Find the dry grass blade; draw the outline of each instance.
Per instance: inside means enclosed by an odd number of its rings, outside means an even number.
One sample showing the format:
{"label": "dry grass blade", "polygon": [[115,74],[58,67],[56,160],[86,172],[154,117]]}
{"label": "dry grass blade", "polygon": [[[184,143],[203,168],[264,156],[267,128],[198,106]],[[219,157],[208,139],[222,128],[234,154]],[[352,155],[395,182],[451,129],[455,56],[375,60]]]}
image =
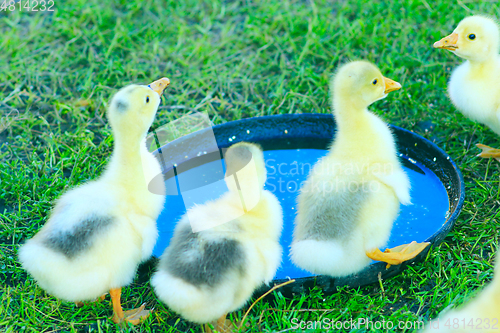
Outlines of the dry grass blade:
{"label": "dry grass blade", "polygon": [[238,331],[241,331],[241,327],[242,328],[247,317],[252,308],[261,300],[275,290],[280,288],[284,286],[292,283],[295,282],[295,278],[291,280],[287,281],[278,285],[276,285],[257,299],[257,300],[252,303],[252,304],[246,312],[238,326]]}

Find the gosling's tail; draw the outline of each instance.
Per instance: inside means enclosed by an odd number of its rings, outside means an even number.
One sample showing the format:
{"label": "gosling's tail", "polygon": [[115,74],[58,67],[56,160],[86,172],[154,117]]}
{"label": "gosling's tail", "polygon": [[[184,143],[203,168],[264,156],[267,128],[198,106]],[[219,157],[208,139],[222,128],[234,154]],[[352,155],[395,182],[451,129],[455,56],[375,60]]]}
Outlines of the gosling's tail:
{"label": "gosling's tail", "polygon": [[319,240],[307,239],[305,240],[295,241],[291,244],[290,253],[290,259],[296,266],[315,274],[320,274],[338,277],[346,276],[360,271],[364,267],[369,264],[370,260],[365,254],[361,243],[358,247],[347,248],[342,242],[333,240]]}

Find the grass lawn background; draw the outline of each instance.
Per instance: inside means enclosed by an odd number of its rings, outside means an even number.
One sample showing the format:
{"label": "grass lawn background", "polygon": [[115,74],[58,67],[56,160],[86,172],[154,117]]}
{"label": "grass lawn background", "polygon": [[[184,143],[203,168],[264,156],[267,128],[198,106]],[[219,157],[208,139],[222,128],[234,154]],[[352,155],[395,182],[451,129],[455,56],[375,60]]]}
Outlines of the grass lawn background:
{"label": "grass lawn background", "polygon": [[[356,289],[343,289],[328,297],[317,288],[307,296],[285,299],[277,292],[277,303],[260,303],[251,311],[248,321],[252,332],[291,331],[292,319],[319,320],[324,317],[341,321],[362,318],[370,320],[410,321],[432,319],[443,310],[463,303],[492,278],[494,254],[497,248],[500,212],[500,164],[475,157],[478,142],[498,146],[500,141],[492,131],[467,119],[457,112],[446,96],[446,85],[450,72],[461,60],[449,52],[432,48],[432,43],[451,32],[463,17],[478,13],[488,14],[500,19],[500,4],[495,1],[383,1],[369,0],[347,1],[135,1],[55,1],[55,12],[0,12],[0,299],[0,332],[33,332],[78,331],[89,326],[97,331],[118,331],[119,327],[106,320],[112,315],[108,300],[79,308],[46,294],[22,269],[17,260],[17,248],[45,223],[53,202],[61,193],[100,174],[112,151],[113,138],[105,117],[106,104],[116,90],[130,83],[148,83],[163,76],[171,78],[171,85],[163,96],[155,127],[193,111],[207,111],[215,124],[248,117],[290,113],[329,113],[328,79],[338,65],[349,60],[366,59],[377,64],[384,75],[402,83],[403,88],[369,108],[388,122],[414,131],[433,141],[450,154],[462,171],[466,184],[466,203],[456,226],[441,245],[433,249],[425,262],[411,267],[402,274],[383,283]],[[124,289],[123,306],[128,309],[145,302],[156,311],[143,325],[128,330],[139,332],[176,332],[189,326],[155,298],[149,283],[136,283]],[[230,315],[235,322],[242,318],[247,307]],[[331,312],[289,311],[301,309],[331,309]],[[432,131],[425,131],[429,121],[436,125]],[[196,332],[200,326],[190,326]]]}

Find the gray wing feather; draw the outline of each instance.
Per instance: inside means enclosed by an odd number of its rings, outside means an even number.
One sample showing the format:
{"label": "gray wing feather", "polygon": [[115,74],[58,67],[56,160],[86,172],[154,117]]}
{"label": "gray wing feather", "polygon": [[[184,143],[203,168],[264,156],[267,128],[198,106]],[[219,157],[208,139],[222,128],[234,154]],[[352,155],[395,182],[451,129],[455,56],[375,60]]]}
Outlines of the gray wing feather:
{"label": "gray wing feather", "polygon": [[356,227],[363,204],[370,192],[364,191],[362,186],[356,186],[351,189],[345,187],[338,190],[330,192],[313,192],[301,193],[299,200],[298,213],[294,238],[298,240],[312,239],[316,240],[345,239],[351,234]]}
{"label": "gray wing feather", "polygon": [[190,226],[187,224],[180,227],[176,232],[169,246],[161,258],[160,269],[164,269],[174,276],[194,285],[206,285],[212,287],[220,283],[228,272],[235,270],[243,274],[244,268],[245,256],[240,244],[235,240],[227,238],[221,238],[214,241],[208,241],[203,239],[199,233],[193,233]]}
{"label": "gray wing feather", "polygon": [[110,216],[104,216],[92,215],[85,218],[71,229],[66,231],[53,231],[48,234],[44,240],[44,244],[49,248],[63,254],[68,258],[72,259],[90,249],[98,235],[106,231],[114,222],[114,217]]}

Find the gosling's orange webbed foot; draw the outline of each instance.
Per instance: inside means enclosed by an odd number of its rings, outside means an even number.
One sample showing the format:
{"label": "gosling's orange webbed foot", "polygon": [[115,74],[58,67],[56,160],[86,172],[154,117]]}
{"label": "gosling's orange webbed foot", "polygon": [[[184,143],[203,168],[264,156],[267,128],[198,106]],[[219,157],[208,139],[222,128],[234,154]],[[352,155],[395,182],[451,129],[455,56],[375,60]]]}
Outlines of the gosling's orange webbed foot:
{"label": "gosling's orange webbed foot", "polygon": [[427,247],[431,244],[428,242],[418,243],[414,241],[409,244],[400,245],[391,249],[386,249],[383,253],[379,249],[375,249],[371,251],[366,251],[366,255],[373,260],[385,262],[387,263],[386,270],[392,265],[398,265],[415,257]]}
{"label": "gosling's orange webbed foot", "polygon": [[133,325],[137,325],[139,324],[149,317],[152,311],[153,310],[146,310],[145,307],[145,303],[138,308],[130,310],[124,311],[123,312],[123,316],[121,317],[119,316],[115,313],[112,318],[113,322],[117,324],[124,323],[130,323]]}
{"label": "gosling's orange webbed foot", "polygon": [[478,157],[489,158],[494,158],[498,161],[500,162],[500,149],[495,149],[489,146],[481,144],[477,144],[475,145],[483,151],[481,153],[477,155]]}
{"label": "gosling's orange webbed foot", "polygon": [[135,309],[124,311],[124,317],[123,321],[130,323],[134,325],[138,325],[139,324],[149,317],[152,311],[153,310],[146,310],[145,308],[145,304],[142,304],[140,307]]}
{"label": "gosling's orange webbed foot", "polygon": [[134,325],[138,325],[147,318],[148,318],[152,310],[145,310],[145,304],[142,304],[139,308],[126,311],[123,311],[121,304],[121,288],[116,288],[110,290],[113,308],[113,314],[112,321],[117,324],[130,323]]}

